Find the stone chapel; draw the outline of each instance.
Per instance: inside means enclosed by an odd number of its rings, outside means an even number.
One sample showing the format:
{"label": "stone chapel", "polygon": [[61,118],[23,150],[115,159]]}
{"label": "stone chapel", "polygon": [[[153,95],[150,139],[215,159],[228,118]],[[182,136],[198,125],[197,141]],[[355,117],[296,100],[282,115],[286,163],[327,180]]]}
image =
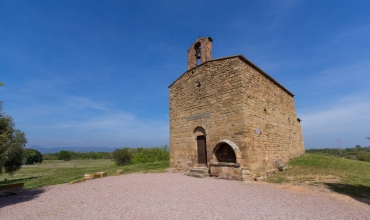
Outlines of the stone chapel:
{"label": "stone chapel", "polygon": [[188,70],[169,86],[170,134],[170,167],[182,170],[202,169],[212,176],[247,181],[259,178],[263,178],[284,166],[290,159],[301,155],[305,152],[299,117],[297,118],[293,94],[261,69],[242,55],[229,56],[212,60],[212,38],[204,37],[196,40],[188,50]]}

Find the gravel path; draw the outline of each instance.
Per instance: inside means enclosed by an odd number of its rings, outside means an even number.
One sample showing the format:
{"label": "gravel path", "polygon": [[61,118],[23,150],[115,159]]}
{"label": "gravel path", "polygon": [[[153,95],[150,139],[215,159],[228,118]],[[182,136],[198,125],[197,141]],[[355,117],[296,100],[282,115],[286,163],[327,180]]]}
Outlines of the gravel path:
{"label": "gravel path", "polygon": [[337,219],[370,219],[370,206],[363,203],[359,204],[343,201],[330,196],[304,192],[296,192],[278,188],[274,185],[261,183],[247,184],[242,182],[225,180],[213,178],[196,178],[177,173],[153,173],[151,174],[133,174],[102,178],[71,185],[63,184],[30,191],[26,191],[19,195],[0,197],[0,219],[108,219]]}

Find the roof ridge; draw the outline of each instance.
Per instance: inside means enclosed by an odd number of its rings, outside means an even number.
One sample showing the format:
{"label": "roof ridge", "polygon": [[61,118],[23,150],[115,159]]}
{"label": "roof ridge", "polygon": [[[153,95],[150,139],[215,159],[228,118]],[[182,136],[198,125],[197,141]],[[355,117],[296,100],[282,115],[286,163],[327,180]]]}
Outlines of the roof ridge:
{"label": "roof ridge", "polygon": [[294,97],[294,94],[291,92],[278,82],[272,77],[264,71],[251,61],[249,60],[241,54],[237,54],[239,55],[235,55],[224,57],[218,58],[207,61],[197,66],[186,71],[181,75],[172,83],[170,85],[168,88],[170,87],[177,81],[186,73],[195,69],[207,63],[215,61],[233,58],[237,57],[241,59],[248,64],[249,64],[258,71],[262,74],[264,75],[274,83],[280,87],[286,92],[293,97]]}

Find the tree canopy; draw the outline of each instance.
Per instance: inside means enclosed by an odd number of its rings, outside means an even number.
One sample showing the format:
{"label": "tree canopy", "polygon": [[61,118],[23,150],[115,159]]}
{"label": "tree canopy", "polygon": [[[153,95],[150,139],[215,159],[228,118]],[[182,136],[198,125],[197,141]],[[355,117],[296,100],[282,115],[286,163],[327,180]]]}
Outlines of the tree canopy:
{"label": "tree canopy", "polygon": [[71,152],[65,150],[61,150],[58,155],[58,160],[62,160],[67,161],[71,160],[72,155]]}
{"label": "tree canopy", "polygon": [[41,153],[37,150],[29,148],[25,148],[27,149],[24,149],[23,156],[24,160],[23,163],[29,165],[31,165],[35,163],[41,163],[43,161],[43,157]]}
{"label": "tree canopy", "polygon": [[27,140],[24,133],[19,130],[15,129],[15,125],[12,118],[4,113],[2,110],[2,104],[0,101],[0,174],[4,172],[8,173],[12,173],[17,170],[19,170],[22,164],[23,156],[23,151]]}

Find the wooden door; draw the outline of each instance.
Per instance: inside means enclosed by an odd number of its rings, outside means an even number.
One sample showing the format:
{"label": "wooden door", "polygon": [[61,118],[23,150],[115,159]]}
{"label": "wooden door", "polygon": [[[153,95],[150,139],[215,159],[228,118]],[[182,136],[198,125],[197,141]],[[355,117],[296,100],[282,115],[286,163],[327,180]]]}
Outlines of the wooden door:
{"label": "wooden door", "polygon": [[198,160],[198,164],[207,164],[207,160],[206,145],[206,140],[205,136],[198,136],[197,139],[197,144]]}

